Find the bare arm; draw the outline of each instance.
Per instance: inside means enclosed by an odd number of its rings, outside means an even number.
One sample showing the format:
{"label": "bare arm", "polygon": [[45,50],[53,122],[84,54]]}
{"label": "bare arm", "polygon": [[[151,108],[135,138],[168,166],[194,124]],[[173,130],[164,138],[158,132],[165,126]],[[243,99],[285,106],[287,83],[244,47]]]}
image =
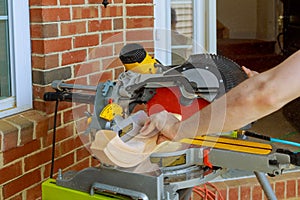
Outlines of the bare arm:
{"label": "bare arm", "polygon": [[[226,94],[195,114],[187,120],[170,124],[166,121],[163,127],[158,128],[162,134],[171,139],[175,139],[176,140],[187,137],[193,137],[197,135],[231,131],[242,127],[279,109],[292,100],[300,96],[300,52],[299,50],[285,61],[274,68],[265,72],[254,76],[241,83]],[[153,123],[159,124],[159,122],[155,122],[155,117],[152,117]]]}

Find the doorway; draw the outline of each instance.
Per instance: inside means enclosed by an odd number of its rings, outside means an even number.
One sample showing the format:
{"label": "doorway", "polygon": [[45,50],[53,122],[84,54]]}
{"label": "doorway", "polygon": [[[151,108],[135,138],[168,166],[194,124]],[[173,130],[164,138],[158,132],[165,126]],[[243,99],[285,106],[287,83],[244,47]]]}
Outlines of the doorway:
{"label": "doorway", "polygon": [[235,61],[241,65],[247,66],[252,69],[261,72],[271,68],[282,62],[283,58],[281,48],[281,44],[282,38],[277,37],[282,31],[282,24],[280,21],[280,17],[283,13],[283,3],[279,0],[245,0],[241,1],[231,0],[217,0],[217,43],[218,53],[227,57]]}

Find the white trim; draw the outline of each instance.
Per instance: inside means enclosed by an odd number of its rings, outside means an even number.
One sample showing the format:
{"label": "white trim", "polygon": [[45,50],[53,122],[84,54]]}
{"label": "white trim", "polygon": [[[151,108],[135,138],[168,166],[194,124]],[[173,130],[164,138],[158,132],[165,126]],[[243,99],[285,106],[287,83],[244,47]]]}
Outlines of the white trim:
{"label": "white trim", "polygon": [[30,29],[29,8],[29,4],[28,0],[17,0],[15,1],[7,1],[12,3],[8,6],[10,7],[9,12],[10,34],[13,40],[10,44],[11,60],[12,72],[12,76],[14,76],[12,85],[13,93],[16,97],[14,107],[8,110],[0,111],[0,118],[10,115],[15,114],[22,111],[27,110],[32,108],[32,86],[31,63],[31,58],[30,35]]}
{"label": "white trim", "polygon": [[208,13],[207,18],[207,39],[208,43],[207,46],[207,50],[209,53],[213,53],[216,54],[217,52],[217,5],[216,0],[207,0],[207,9]]}
{"label": "white trim", "polygon": [[155,58],[158,59],[162,64],[166,65],[170,65],[172,61],[171,52],[171,18],[168,16],[171,16],[171,12],[170,9],[166,9],[166,8],[170,8],[170,0],[154,0],[154,6],[155,4],[154,13],[155,20],[154,27],[154,40],[155,50],[154,48]]}
{"label": "white trim", "polygon": [[207,22],[206,14],[206,0],[194,0],[193,11],[194,19],[197,19],[197,23],[194,24],[193,37],[194,38],[193,43],[193,53],[204,53],[204,52],[206,48],[206,20]]}
{"label": "white trim", "polygon": [[15,97],[8,97],[10,98],[6,98],[2,100],[1,99],[0,110],[5,110],[5,109],[14,107]]}
{"label": "white trim", "polygon": [[7,20],[9,18],[6,16],[0,16],[0,20]]}
{"label": "white trim", "polygon": [[194,44],[194,49],[193,53],[216,53],[217,51],[217,47],[216,43],[217,39],[217,33],[216,26],[217,26],[216,22],[217,18],[216,7],[216,0],[194,0],[194,19],[197,19],[197,23],[194,26],[194,39],[195,37]]}

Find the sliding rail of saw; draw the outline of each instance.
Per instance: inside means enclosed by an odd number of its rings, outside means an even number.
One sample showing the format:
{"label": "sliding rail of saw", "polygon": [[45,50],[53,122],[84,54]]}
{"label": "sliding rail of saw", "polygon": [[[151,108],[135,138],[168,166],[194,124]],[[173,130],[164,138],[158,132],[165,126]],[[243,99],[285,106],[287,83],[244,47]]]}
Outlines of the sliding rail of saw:
{"label": "sliding rail of saw", "polygon": [[[126,199],[141,199],[145,200],[149,199],[162,200],[179,200],[179,190],[188,189],[215,179],[228,169],[234,169],[250,171],[254,172],[268,199],[277,199],[265,175],[266,174],[273,176],[281,175],[283,171],[299,164],[299,155],[285,149],[281,149],[277,148],[272,144],[263,140],[251,139],[249,136],[242,139],[219,136],[201,136],[193,138],[188,138],[181,140],[182,149],[174,152],[162,153],[152,153],[149,159],[152,163],[156,163],[160,169],[147,173],[134,173],[129,170],[103,164],[99,167],[93,167],[78,171],[68,171],[64,173],[59,172],[58,176],[56,180],[50,179],[43,184],[43,199],[48,200],[60,200],[60,195],[62,199]],[[64,84],[63,82],[55,83],[55,87],[60,88],[57,92],[47,94],[47,100],[55,100],[72,101],[72,99],[77,98],[77,102],[86,102],[90,103],[94,102],[97,97],[90,95],[77,94],[70,92],[73,88],[94,91],[99,87]],[[80,193],[85,194],[84,198],[78,198],[74,197]]]}

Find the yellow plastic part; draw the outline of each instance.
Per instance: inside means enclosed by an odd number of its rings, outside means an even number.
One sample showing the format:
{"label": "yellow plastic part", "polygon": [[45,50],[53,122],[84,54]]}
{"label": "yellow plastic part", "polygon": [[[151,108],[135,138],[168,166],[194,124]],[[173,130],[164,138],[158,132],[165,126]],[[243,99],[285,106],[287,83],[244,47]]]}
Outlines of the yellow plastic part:
{"label": "yellow plastic part", "polygon": [[88,193],[83,192],[59,186],[56,185],[56,183],[55,179],[49,179],[43,183],[42,184],[42,199],[45,200],[129,200],[130,198],[128,197],[120,196],[113,194],[97,194],[91,195]]}
{"label": "yellow plastic part", "polygon": [[200,146],[209,147],[220,149],[229,150],[239,152],[264,155],[268,154],[272,152],[272,145],[264,143],[255,142],[242,140],[226,138],[221,137],[207,136],[201,136],[191,139],[182,139],[181,142],[184,143],[196,145]]}
{"label": "yellow plastic part", "polygon": [[110,103],[106,105],[101,112],[99,116],[102,118],[107,120],[108,121],[112,121],[116,115],[122,115],[123,111],[122,107],[119,105],[115,103]]}
{"label": "yellow plastic part", "polygon": [[145,59],[140,63],[137,62],[128,64],[124,64],[126,70],[130,70],[137,73],[146,74],[155,74],[157,70],[154,65],[154,64],[158,63],[157,60],[152,57],[147,53]]}

